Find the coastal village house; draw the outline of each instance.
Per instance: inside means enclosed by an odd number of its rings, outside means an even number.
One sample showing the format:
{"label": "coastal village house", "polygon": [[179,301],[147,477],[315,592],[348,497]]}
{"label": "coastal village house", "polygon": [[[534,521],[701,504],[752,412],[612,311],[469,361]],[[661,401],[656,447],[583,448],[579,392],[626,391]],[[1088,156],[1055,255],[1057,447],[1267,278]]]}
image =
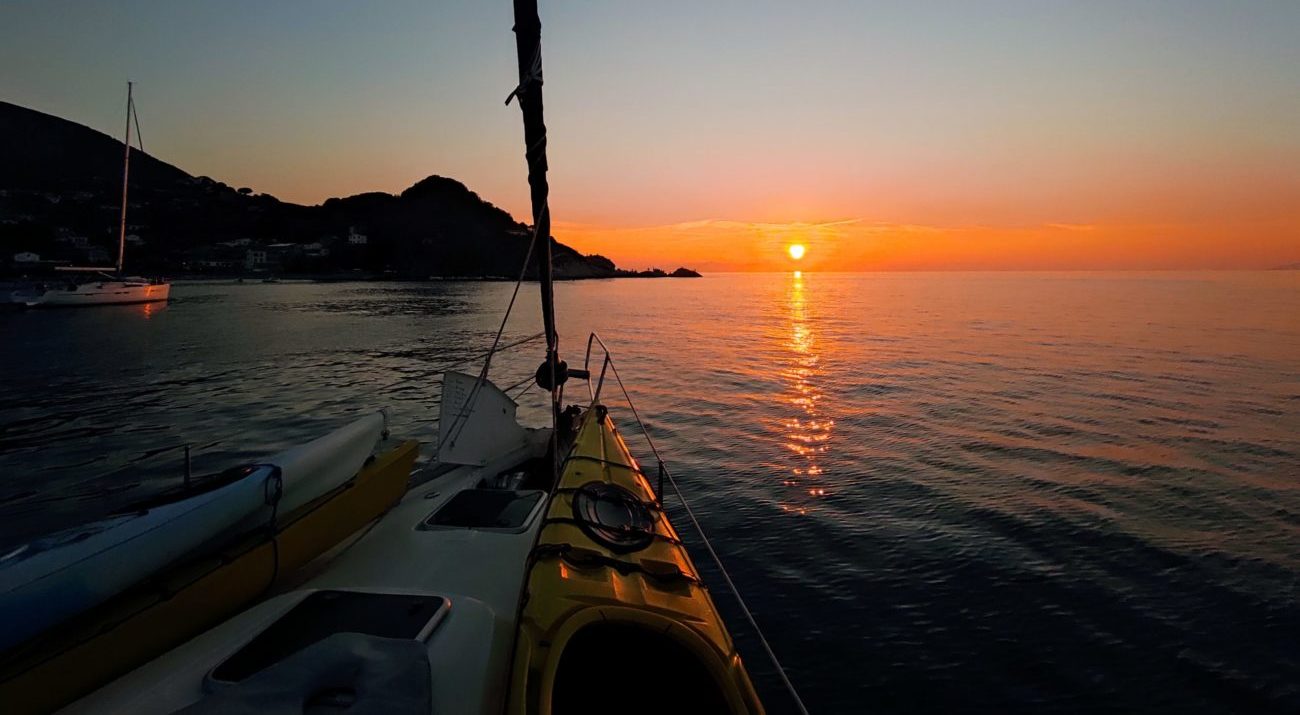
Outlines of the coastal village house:
{"label": "coastal village house", "polygon": [[266,267],[268,260],[268,254],[266,250],[258,249],[248,249],[245,255],[245,268],[249,270],[256,270]]}
{"label": "coastal village house", "polygon": [[353,226],[349,226],[349,231],[347,241],[349,245],[367,245],[368,241],[367,235],[358,233]]}

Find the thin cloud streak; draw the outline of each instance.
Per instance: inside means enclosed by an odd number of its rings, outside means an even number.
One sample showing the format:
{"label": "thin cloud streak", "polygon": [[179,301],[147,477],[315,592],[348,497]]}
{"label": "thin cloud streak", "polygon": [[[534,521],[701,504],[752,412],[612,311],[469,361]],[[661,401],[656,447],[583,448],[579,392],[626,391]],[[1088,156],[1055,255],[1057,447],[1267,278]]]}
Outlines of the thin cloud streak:
{"label": "thin cloud streak", "polygon": [[[1245,269],[1271,268],[1300,258],[1300,241],[1287,238],[1300,236],[1300,222],[1262,225],[1227,223],[1190,225],[1165,223],[1108,225],[1055,222],[1032,225],[935,225],[881,222],[858,218],[780,223],[711,218],[667,224],[624,227],[559,221],[554,228],[557,237],[586,253],[598,253],[635,268],[687,266],[711,271],[767,271],[793,268],[785,249],[794,242],[807,246],[807,254],[799,266],[802,270],[870,271],[875,270],[1074,270]],[[1236,242],[1223,240],[1228,236],[1241,236]]]}

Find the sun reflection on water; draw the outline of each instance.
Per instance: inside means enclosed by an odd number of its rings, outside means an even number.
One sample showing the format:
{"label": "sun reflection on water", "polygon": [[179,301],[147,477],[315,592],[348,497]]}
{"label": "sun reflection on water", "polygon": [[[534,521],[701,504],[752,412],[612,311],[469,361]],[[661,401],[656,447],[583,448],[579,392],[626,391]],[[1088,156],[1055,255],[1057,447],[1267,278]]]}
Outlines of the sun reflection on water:
{"label": "sun reflection on water", "polygon": [[[801,272],[797,271],[792,275],[788,296],[789,333],[784,345],[785,363],[783,374],[789,384],[789,390],[781,399],[795,409],[793,415],[782,422],[785,447],[794,455],[794,463],[783,484],[808,497],[822,497],[829,494],[821,479],[824,472],[820,461],[829,448],[834,421],[823,413],[820,404],[825,396],[818,379],[823,375],[818,346],[809,309],[808,288]],[[782,509],[804,515],[808,507],[806,498],[801,498],[802,505],[783,504]]]}

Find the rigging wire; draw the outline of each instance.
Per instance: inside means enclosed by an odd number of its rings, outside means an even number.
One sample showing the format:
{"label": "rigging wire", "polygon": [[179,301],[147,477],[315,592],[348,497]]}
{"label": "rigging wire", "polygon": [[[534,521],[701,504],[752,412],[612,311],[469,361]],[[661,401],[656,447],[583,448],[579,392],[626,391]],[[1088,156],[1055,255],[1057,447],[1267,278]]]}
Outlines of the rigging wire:
{"label": "rigging wire", "polygon": [[523,394],[534,385],[536,382],[535,376],[530,375],[530,376],[502,390],[502,392],[507,393],[518,388],[528,385],[525,389],[520,391],[517,396],[512,396],[512,399],[517,399],[518,396]]}
{"label": "rigging wire", "polygon": [[647,443],[667,478],[669,483],[682,505],[706,549],[725,581],[745,617],[757,636],[766,654],[801,714],[808,715],[808,711],[797,691],[742,596],[740,592],[698,520],[668,467],[667,467],[637,411],[630,395],[620,376],[612,358],[606,350],[606,360],[619,387]]}
{"label": "rigging wire", "polygon": [[141,152],[144,152],[142,136],[135,103],[133,98],[129,101],[131,114],[135,124],[137,143]]}
{"label": "rigging wire", "polygon": [[664,471],[673,490],[680,501],[700,538],[727,584],[742,612],[751,626],[791,697],[802,715],[810,715],[808,710],[762,631],[720,558],[686,500],[670,470],[664,465]]}
{"label": "rigging wire", "polygon": [[[518,387],[522,387],[529,382],[537,382],[537,377],[531,374],[527,377],[502,390],[502,393],[510,394],[510,391]],[[525,394],[521,390],[519,394]]]}
{"label": "rigging wire", "polygon": [[[436,367],[432,371],[436,373],[441,373],[463,365],[469,364],[488,357],[493,351],[483,351],[469,356],[463,359]],[[501,353],[540,339],[544,337],[544,333],[538,333],[503,345],[496,348],[495,353]]]}

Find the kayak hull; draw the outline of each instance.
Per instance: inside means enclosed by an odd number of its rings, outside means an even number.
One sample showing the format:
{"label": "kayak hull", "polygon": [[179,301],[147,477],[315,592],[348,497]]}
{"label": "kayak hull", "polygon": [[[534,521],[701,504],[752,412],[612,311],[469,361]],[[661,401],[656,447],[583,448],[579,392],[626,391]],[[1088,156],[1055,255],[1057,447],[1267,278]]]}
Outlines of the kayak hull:
{"label": "kayak hull", "polygon": [[[67,618],[100,603],[207,542],[222,531],[260,511],[265,503],[265,483],[272,469],[260,469],[232,484],[186,500],[136,513],[118,516],[48,536],[27,545],[30,556],[1,571],[7,587],[0,597],[0,651],[8,649]],[[28,553],[18,553],[13,558],[21,558]]]}
{"label": "kayak hull", "polygon": [[273,456],[232,483],[182,500],[102,520],[40,538],[0,558],[0,653],[62,621],[107,600],[132,585],[205,546],[269,525],[274,515],[288,513],[336,487],[357,473],[380,439],[386,420],[381,412],[357,420],[322,437]]}

